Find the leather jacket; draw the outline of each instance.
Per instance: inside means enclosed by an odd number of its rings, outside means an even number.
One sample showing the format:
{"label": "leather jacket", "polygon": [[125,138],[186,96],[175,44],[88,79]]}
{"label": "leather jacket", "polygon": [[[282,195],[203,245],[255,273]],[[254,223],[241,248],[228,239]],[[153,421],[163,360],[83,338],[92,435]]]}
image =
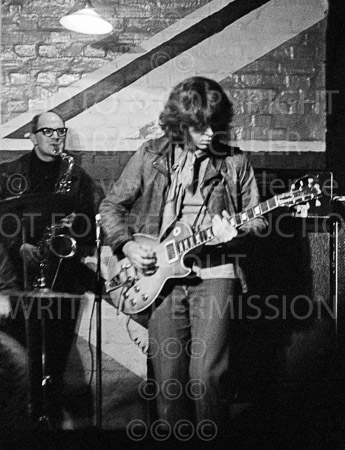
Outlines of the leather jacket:
{"label": "leather jacket", "polygon": [[[170,183],[170,170],[172,146],[166,136],[149,141],[141,146],[130,159],[117,182],[113,185],[110,191],[100,206],[102,226],[113,252],[121,256],[121,251],[124,244],[132,239],[133,233],[142,233],[154,236],[159,235],[166,198]],[[255,206],[259,203],[259,195],[253,169],[246,155],[237,148],[218,143],[213,146],[201,186],[201,192],[204,200],[212,188],[207,206],[210,216],[217,214],[221,215],[223,210],[228,211],[230,215]],[[248,236],[258,234],[266,229],[267,221],[261,216],[242,226],[239,233]],[[226,246],[236,252],[248,238],[242,237],[237,237]],[[242,287],[245,287],[244,277],[240,276],[242,280]]]}

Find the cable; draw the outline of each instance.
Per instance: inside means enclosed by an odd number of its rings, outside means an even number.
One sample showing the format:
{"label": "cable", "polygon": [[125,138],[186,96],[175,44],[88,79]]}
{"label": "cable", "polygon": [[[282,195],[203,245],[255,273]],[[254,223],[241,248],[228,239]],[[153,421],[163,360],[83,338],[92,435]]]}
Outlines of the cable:
{"label": "cable", "polygon": [[88,345],[91,357],[90,380],[89,378],[89,381],[88,386],[90,387],[92,383],[95,370],[94,357],[94,353],[93,348],[91,342],[92,322],[94,314],[95,308],[95,301],[94,299],[91,312],[89,324],[88,343]]}

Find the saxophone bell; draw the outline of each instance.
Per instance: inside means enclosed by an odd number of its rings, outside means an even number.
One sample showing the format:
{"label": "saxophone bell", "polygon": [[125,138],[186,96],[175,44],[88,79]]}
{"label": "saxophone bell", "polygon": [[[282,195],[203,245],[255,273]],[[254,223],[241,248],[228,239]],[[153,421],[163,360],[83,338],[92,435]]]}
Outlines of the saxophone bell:
{"label": "saxophone bell", "polygon": [[57,230],[62,228],[58,226],[54,226],[52,231],[52,235],[48,243],[49,248],[52,253],[59,258],[65,259],[73,257],[75,255],[77,248],[77,244],[75,239],[71,236],[64,233],[56,234]]}

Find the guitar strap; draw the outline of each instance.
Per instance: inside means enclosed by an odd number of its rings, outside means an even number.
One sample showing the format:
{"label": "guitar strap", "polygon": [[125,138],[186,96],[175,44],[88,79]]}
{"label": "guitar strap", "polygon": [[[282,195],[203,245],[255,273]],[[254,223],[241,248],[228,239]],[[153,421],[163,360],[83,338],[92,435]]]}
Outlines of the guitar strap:
{"label": "guitar strap", "polygon": [[209,191],[208,192],[201,206],[200,207],[198,212],[192,225],[192,230],[196,231],[197,227],[197,224],[199,220],[203,208],[207,208],[211,195],[214,190],[215,187],[218,183],[220,177],[222,180],[223,185],[225,185],[225,181],[224,178],[221,173],[221,169],[220,167],[218,174],[218,175],[214,181],[213,181]]}

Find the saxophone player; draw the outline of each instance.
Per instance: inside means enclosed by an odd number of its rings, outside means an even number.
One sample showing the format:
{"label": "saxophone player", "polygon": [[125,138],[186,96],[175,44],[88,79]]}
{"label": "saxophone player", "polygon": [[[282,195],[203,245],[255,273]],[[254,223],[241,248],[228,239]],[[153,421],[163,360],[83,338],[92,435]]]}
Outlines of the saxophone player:
{"label": "saxophone player", "polygon": [[[63,191],[75,206],[75,210],[61,219],[60,224],[65,224],[67,228],[73,228],[75,236],[79,236],[77,255],[73,260],[73,265],[84,255],[80,253],[89,251],[94,245],[94,219],[102,194],[90,177],[81,167],[74,163],[72,168],[69,161],[64,158],[67,130],[63,119],[54,112],[45,112],[32,118],[30,138],[33,144],[33,150],[15,160],[0,164],[0,200],[20,195],[35,194],[48,194],[57,192],[57,187],[61,181],[66,178],[66,172],[69,172],[68,188]],[[32,284],[38,274],[41,256],[38,244],[47,226],[52,225],[35,218],[31,223],[24,244],[20,232],[9,242],[3,242],[14,265],[19,284],[23,288],[32,289]],[[85,292],[83,282],[89,282],[86,290],[90,290],[89,279],[85,280],[71,276],[70,267],[68,269],[68,276],[64,276],[64,266],[62,266],[59,276],[59,280],[55,289],[62,292],[79,293]],[[24,257],[30,277],[28,286],[24,286],[24,276],[22,268]],[[49,209],[49,205],[42,205],[42,207]],[[56,212],[52,210],[52,214]]]}
{"label": "saxophone player", "polygon": [[[42,199],[36,204],[49,211],[51,217],[55,212],[44,200],[46,194],[48,199],[62,192],[66,200],[70,200],[73,207],[72,211],[68,210],[60,222],[60,226],[65,226],[67,230],[74,230],[77,243],[77,248],[74,256],[63,261],[59,269],[59,274],[54,285],[54,291],[81,295],[87,291],[92,291],[95,286],[95,274],[82,263],[82,258],[91,253],[95,246],[95,215],[103,195],[89,175],[66,154],[65,149],[67,130],[63,118],[54,112],[48,111],[32,118],[30,138],[33,144],[32,151],[14,160],[0,164],[0,201],[5,200],[16,205],[19,197],[19,204],[21,199],[35,202],[35,198]],[[33,283],[40,274],[40,264],[42,260],[40,245],[44,233],[51,224],[35,218],[31,223],[24,240],[22,229],[10,240],[6,239],[3,228],[0,234],[0,261],[3,254],[7,264],[6,280],[1,280],[2,274],[0,269],[0,286],[11,287],[27,291],[34,288]],[[68,299],[61,303],[62,308],[56,320],[49,321],[49,332],[54,340],[50,364],[55,382],[56,399],[61,397],[63,375],[74,333],[76,317],[71,318]],[[20,313],[1,322],[3,328],[25,346],[26,341],[24,316]],[[7,299],[0,295],[3,303]],[[7,311],[3,305],[0,310]],[[22,204],[24,210],[27,205]],[[42,214],[43,218],[48,214]],[[61,417],[57,417],[57,423]]]}

